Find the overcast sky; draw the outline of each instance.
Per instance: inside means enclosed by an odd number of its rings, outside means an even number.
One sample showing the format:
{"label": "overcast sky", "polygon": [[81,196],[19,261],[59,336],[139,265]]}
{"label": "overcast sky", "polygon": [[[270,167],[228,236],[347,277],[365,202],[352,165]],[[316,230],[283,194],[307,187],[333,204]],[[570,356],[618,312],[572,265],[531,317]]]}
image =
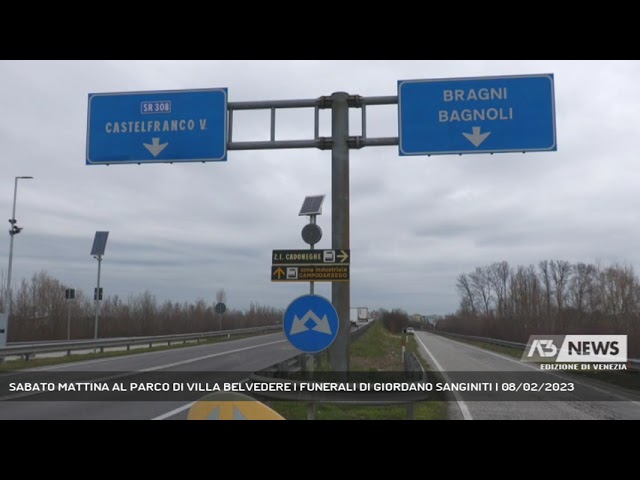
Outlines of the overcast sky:
{"label": "overcast sky", "polygon": [[[229,151],[226,162],[167,164],[85,165],[88,93],[194,89],[227,87],[229,101],[317,98],[338,91],[365,96],[397,95],[397,80],[554,73],[558,151],[550,152],[399,157],[398,147],[368,147],[350,152],[351,306],[402,308],[412,313],[451,313],[457,309],[456,277],[477,267],[506,259],[511,265],[536,263],[543,259],[562,259],[574,262],[623,262],[640,266],[640,169],[637,112],[640,101],[640,62],[634,61],[453,61],[0,61],[0,142],[1,148],[0,209],[6,221],[11,215],[15,176],[34,176],[19,182],[16,217],[23,231],[14,241],[13,279],[18,281],[42,270],[72,287],[90,293],[96,284],[97,261],[89,255],[96,230],[110,231],[100,279],[106,294],[126,298],[149,290],[159,300],[214,302],[215,292],[224,287],[230,308],[246,309],[251,302],[284,308],[296,297],[308,292],[308,283],[273,283],[269,280],[272,249],[305,249],[300,233],[308,218],[297,215],[305,195],[327,194],[322,215],[317,218],[325,236],[315,248],[331,248],[331,152],[312,149],[245,151]],[[308,139],[313,137],[313,110],[292,110],[278,114],[277,139]],[[233,127],[234,140],[268,140],[268,112],[237,112]],[[369,107],[367,136],[398,136],[397,106]],[[6,278],[9,247],[8,222],[0,238],[0,275]],[[322,111],[320,135],[330,136],[330,114]],[[359,110],[352,110],[351,135],[360,134]],[[330,283],[317,283],[316,293],[330,297]]]}

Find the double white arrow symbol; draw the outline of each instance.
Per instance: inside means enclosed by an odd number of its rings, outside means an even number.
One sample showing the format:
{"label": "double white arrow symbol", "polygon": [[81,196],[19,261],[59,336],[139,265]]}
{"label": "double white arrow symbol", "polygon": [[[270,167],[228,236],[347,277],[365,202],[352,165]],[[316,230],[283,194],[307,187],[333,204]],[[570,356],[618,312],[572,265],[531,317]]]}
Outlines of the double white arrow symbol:
{"label": "double white arrow symbol", "polygon": [[[290,335],[293,335],[310,330],[331,335],[332,333],[326,314],[321,319],[310,309],[300,320],[296,314],[293,320],[290,331]],[[315,326],[312,328],[307,327],[306,324],[310,318],[315,322]]]}
{"label": "double white arrow symbol", "polygon": [[472,133],[462,133],[475,147],[479,147],[491,133],[491,132],[480,133],[481,127],[475,125],[472,129]]}
{"label": "double white arrow symbol", "polygon": [[143,146],[155,157],[156,157],[167,147],[168,143],[169,142],[161,144],[159,143],[160,139],[156,137],[152,138],[152,144],[143,143]]}

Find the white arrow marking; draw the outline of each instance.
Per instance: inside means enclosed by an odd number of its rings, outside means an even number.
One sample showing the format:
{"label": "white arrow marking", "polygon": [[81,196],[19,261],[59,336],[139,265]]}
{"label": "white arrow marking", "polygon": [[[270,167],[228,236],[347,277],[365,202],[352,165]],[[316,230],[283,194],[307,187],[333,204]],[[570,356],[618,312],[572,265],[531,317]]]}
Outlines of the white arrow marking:
{"label": "white arrow marking", "polygon": [[156,137],[155,137],[153,138],[152,139],[152,144],[143,143],[143,146],[155,157],[156,157],[167,147],[168,143],[159,144],[160,140],[160,139]]}
{"label": "white arrow marking", "polygon": [[318,332],[323,333],[330,335],[332,334],[328,319],[326,315],[324,315],[316,324],[313,328],[313,330]]}
{"label": "white arrow marking", "polygon": [[475,147],[479,147],[491,133],[491,132],[480,133],[482,127],[474,126],[472,129],[472,134],[467,133],[463,132],[463,134]]}
{"label": "white arrow marking", "polygon": [[[312,330],[330,335],[332,334],[328,319],[325,314],[321,320],[312,310],[309,310],[300,320],[295,314],[290,331],[290,335],[297,334],[308,330]],[[313,328],[305,326],[309,319],[312,319],[315,323]]]}
{"label": "white arrow marking", "polygon": [[306,315],[302,318],[304,319],[299,319],[296,314],[294,317],[290,331],[290,335],[292,335],[303,332],[308,330],[307,329],[304,323],[308,320]]}

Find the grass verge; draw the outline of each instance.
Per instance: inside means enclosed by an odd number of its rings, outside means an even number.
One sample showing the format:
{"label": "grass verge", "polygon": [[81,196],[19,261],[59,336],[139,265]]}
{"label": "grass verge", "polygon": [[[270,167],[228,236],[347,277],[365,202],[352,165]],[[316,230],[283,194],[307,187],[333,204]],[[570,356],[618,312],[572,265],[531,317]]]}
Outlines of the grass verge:
{"label": "grass verge", "polygon": [[[352,371],[379,371],[398,372],[403,371],[404,367],[402,356],[402,349],[403,335],[393,334],[386,330],[380,322],[376,322],[364,335],[351,345],[350,363]],[[366,406],[354,404],[324,404],[317,404],[315,418],[319,420],[407,420],[407,405]],[[414,404],[414,419],[419,420],[442,420],[447,418],[447,411],[446,404],[440,397]],[[279,401],[268,403],[272,408],[277,411],[288,420],[302,420],[307,419],[309,404],[305,402],[295,402]],[[407,345],[408,351],[416,351],[417,347],[413,338],[409,334]]]}

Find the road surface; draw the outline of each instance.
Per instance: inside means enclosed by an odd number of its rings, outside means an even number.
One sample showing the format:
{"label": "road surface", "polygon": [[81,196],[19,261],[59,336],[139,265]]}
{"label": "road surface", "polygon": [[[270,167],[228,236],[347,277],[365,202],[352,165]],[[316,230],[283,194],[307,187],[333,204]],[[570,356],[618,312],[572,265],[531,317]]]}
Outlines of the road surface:
{"label": "road surface", "polygon": [[[465,393],[456,392],[455,401],[450,402],[450,417],[458,419],[480,419],[487,420],[510,419],[573,419],[577,420],[596,419],[640,419],[640,396],[622,389],[582,377],[553,372],[544,375],[550,383],[567,380],[579,383],[579,388],[583,391],[591,390],[594,397],[602,396],[615,399],[618,401],[578,401],[571,394],[567,394],[568,401],[555,400],[551,401],[465,401]],[[417,331],[415,337],[421,354],[434,370],[446,372],[497,372],[493,380],[511,382],[522,372],[540,371],[538,365],[523,363],[516,359],[458,341],[425,332]]]}
{"label": "road surface", "polygon": [[[97,379],[110,372],[164,371],[191,372],[252,372],[260,370],[298,355],[300,352],[289,343],[283,333],[279,333],[252,337],[214,344],[143,353],[128,356],[100,359],[33,369],[39,371],[74,372],[95,372]],[[65,401],[32,401],[27,394],[19,401],[0,401],[0,419],[59,419],[63,420],[92,419],[108,420],[113,419],[186,419],[188,410],[192,402],[186,401]],[[16,371],[0,375],[19,375]]]}

